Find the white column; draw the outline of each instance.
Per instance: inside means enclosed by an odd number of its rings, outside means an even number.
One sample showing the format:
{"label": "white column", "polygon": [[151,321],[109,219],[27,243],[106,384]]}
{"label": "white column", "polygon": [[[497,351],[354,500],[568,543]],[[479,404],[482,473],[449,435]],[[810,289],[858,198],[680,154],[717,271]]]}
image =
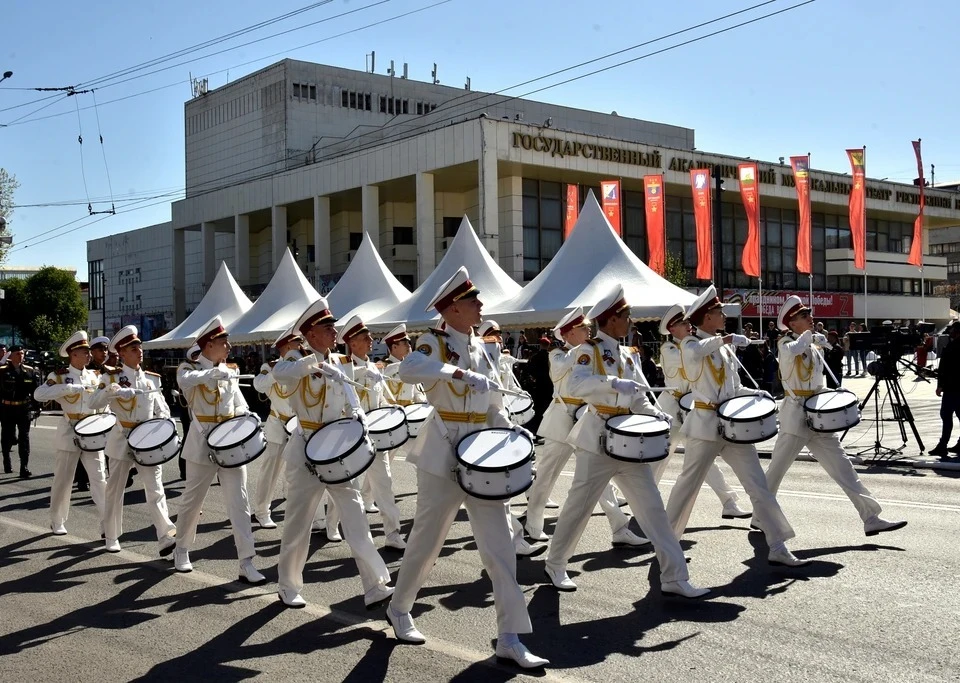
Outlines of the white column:
{"label": "white column", "polygon": [[249,223],[249,215],[243,214],[237,214],[235,217],[235,276],[238,282],[241,286],[250,284]]}
{"label": "white column", "polygon": [[186,317],[185,274],[185,229],[173,229],[173,261],[172,268],[174,295],[173,299],[174,321],[178,325]]}
{"label": "white column", "polygon": [[203,222],[201,225],[201,246],[203,269],[203,285],[205,289],[211,287],[216,275],[216,237],[215,225],[211,222]]}
{"label": "white column", "polygon": [[314,196],[314,219],[313,233],[315,266],[315,272],[321,274],[330,274],[332,269],[331,246],[330,201],[329,197]]}
{"label": "white column", "polygon": [[272,258],[274,271],[277,269],[284,254],[284,251],[287,245],[287,207],[277,205],[272,207]]}
{"label": "white column", "polygon": [[379,252],[380,240],[380,221],[379,198],[379,187],[372,185],[364,185],[362,188],[362,227],[365,233],[371,238],[373,245]]}
{"label": "white column", "polygon": [[434,180],[434,174],[419,172],[416,176],[416,238],[418,255],[417,264],[417,286],[424,282],[436,266],[436,228]]}
{"label": "white column", "polygon": [[499,262],[499,204],[497,158],[495,149],[484,145],[479,162],[479,225],[477,226],[482,242],[495,261]]}
{"label": "white column", "polygon": [[523,283],[523,251],[522,178],[518,176],[509,176],[499,179],[499,240],[501,261],[500,265],[518,283]]}

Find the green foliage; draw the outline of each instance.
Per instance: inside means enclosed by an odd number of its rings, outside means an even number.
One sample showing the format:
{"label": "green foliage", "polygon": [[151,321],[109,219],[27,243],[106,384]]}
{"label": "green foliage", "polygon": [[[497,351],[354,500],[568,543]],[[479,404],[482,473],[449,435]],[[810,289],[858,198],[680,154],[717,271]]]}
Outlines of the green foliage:
{"label": "green foliage", "polygon": [[[12,206],[14,202],[14,195],[19,183],[14,175],[10,173],[4,168],[0,168],[0,215],[6,219],[7,223],[5,234],[11,234],[11,219],[14,210]],[[0,263],[3,263],[6,259],[9,246],[0,243]]]}
{"label": "green foliage", "polygon": [[682,259],[677,255],[667,250],[665,257],[665,279],[679,287],[687,287],[687,272],[683,265]]}
{"label": "green foliage", "polygon": [[3,319],[17,328],[17,336],[25,345],[38,351],[53,350],[74,332],[85,327],[87,312],[82,299],[79,285],[70,272],[52,267],[45,267],[26,280],[9,280],[4,282],[5,298],[3,304]]}

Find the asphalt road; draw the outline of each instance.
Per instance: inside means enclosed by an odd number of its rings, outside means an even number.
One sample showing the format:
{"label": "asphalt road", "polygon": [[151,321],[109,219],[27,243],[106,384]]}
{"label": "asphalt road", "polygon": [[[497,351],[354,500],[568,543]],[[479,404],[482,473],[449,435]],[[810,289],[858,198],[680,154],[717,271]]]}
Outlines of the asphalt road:
{"label": "asphalt road", "polygon": [[[958,530],[960,483],[953,472],[858,465],[863,480],[884,505],[885,516],[910,520],[903,531],[866,539],[851,503],[815,463],[798,462],[785,479],[779,498],[798,535],[790,547],[813,563],[795,570],[768,566],[763,535],[748,532],[747,520],[723,521],[717,497],[704,488],[683,541],[694,583],[714,589],[710,599],[694,602],[660,596],[657,565],[650,551],[612,550],[605,518],[594,515],[569,569],[580,590],[563,595],[543,583],[543,557],[518,560],[518,576],[527,596],[534,632],[523,639],[533,651],[553,661],[542,677],[555,680],[814,681],[935,681],[960,679],[951,642],[960,619]],[[305,573],[307,610],[284,610],[274,594],[280,530],[256,530],[258,565],[271,582],[256,589],[237,583],[236,555],[218,486],[209,490],[190,575],[176,575],[171,562],[159,560],[139,480],[127,492],[121,554],[103,552],[95,509],[87,493],[75,493],[66,537],[53,537],[47,527],[54,417],[44,416],[34,433],[33,479],[0,478],[0,680],[62,681],[77,680],[340,680],[369,681],[508,680],[521,674],[494,661],[491,644],[496,628],[490,587],[462,512],[413,613],[429,641],[421,647],[398,644],[380,613],[364,610],[356,569],[347,547],[315,535]],[[414,509],[415,470],[403,461],[395,463],[395,486],[408,533]],[[164,475],[173,514],[183,489],[175,463],[168,463]],[[679,458],[670,464],[661,489],[667,495],[679,468]],[[571,478],[563,475],[553,498],[563,502]],[[379,516],[368,515],[377,545],[382,545]],[[283,524],[283,491],[278,489],[274,517]],[[384,556],[395,575],[401,556],[387,550]]]}

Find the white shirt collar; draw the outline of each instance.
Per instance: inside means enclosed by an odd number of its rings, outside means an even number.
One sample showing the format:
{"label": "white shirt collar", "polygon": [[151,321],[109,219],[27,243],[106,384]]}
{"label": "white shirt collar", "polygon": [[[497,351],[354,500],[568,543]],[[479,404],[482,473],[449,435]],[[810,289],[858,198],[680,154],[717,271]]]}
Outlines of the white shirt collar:
{"label": "white shirt collar", "polygon": [[473,335],[472,332],[465,334],[458,331],[448,326],[444,331],[455,340],[468,344]]}
{"label": "white shirt collar", "polygon": [[613,345],[615,349],[620,346],[619,340],[609,335],[602,331],[598,331],[598,338],[607,343]]}

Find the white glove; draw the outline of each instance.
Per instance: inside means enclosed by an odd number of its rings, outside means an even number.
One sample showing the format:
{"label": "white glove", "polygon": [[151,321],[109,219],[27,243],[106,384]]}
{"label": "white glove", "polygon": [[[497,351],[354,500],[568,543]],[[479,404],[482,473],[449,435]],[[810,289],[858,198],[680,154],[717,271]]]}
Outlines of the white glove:
{"label": "white glove", "polygon": [[662,412],[657,415],[658,418],[667,422],[668,426],[672,427],[673,421],[673,419],[667,414]]}
{"label": "white glove", "polygon": [[114,397],[119,399],[128,400],[134,398],[137,394],[136,390],[132,388],[128,387],[118,387],[116,391],[113,392]]}
{"label": "white glove", "polygon": [[461,379],[472,389],[480,393],[486,393],[496,386],[495,382],[485,375],[469,370],[464,370]]}
{"label": "white glove", "polygon": [[365,412],[362,410],[358,410],[355,415],[355,417],[360,424],[364,427],[364,431],[368,429],[368,423]]}
{"label": "white glove", "polygon": [[773,396],[768,391],[764,390],[759,390],[756,395],[774,400],[775,400]]}
{"label": "white glove", "polygon": [[216,367],[207,372],[207,377],[212,380],[219,381],[228,379],[233,375],[227,370]]}
{"label": "white glove", "polygon": [[827,338],[824,334],[818,333],[813,333],[813,341],[817,344],[824,346],[830,346],[828,342]]}
{"label": "white glove", "polygon": [[739,348],[743,348],[750,345],[750,340],[746,336],[737,334],[731,334],[731,344]]}
{"label": "white glove", "polygon": [[383,375],[376,369],[372,368],[368,368],[366,377],[369,381],[368,384],[380,384],[383,380]]}
{"label": "white glove", "polygon": [[519,435],[524,436],[528,438],[533,442],[535,438],[533,434],[528,430],[522,426],[518,425],[514,425],[512,428],[513,431]]}
{"label": "white glove", "polygon": [[346,374],[331,364],[324,362],[319,365],[320,372],[329,377],[338,381],[343,382],[349,379]]}
{"label": "white glove", "polygon": [[70,396],[82,394],[84,390],[81,385],[73,384],[64,384],[65,391],[65,395]]}
{"label": "white glove", "polygon": [[647,388],[635,381],[626,379],[614,378],[611,382],[611,387],[618,393],[630,396],[636,395]]}

